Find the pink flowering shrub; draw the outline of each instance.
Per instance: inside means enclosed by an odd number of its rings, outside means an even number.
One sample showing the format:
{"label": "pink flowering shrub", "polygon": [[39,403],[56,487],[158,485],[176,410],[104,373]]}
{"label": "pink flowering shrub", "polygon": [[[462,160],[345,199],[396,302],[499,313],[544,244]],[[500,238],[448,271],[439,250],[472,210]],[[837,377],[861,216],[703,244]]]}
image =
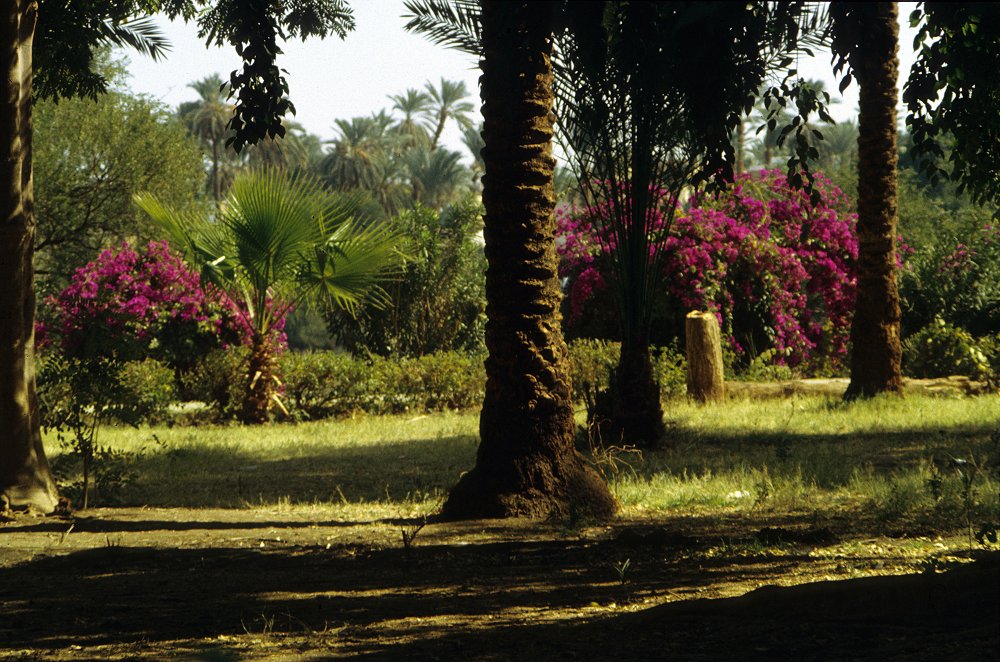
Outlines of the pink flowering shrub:
{"label": "pink flowering shrub", "polygon": [[[696,198],[686,210],[678,210],[661,261],[663,266],[664,302],[677,319],[690,310],[710,310],[716,312],[732,350],[745,363],[766,350],[772,350],[777,362],[806,372],[840,370],[846,357],[856,280],[857,241],[855,232],[856,218],[845,195],[824,177],[817,175],[820,204],[812,206],[807,195],[793,188],[779,171],[739,175],[732,187],[719,196]],[[568,325],[572,326],[608,284],[611,262],[595,232],[590,208],[575,213],[564,210],[556,214],[560,229],[561,275],[566,279],[569,299]]]}
{"label": "pink flowering shrub", "polygon": [[[243,307],[225,293],[201,283],[199,275],[190,269],[179,256],[171,252],[166,242],[152,242],[140,251],[125,243],[115,248],[102,251],[96,260],[76,270],[70,283],[61,293],[45,300],[36,329],[36,341],[40,347],[56,343],[64,356],[77,359],[112,358],[123,360],[154,358],[177,368],[187,368],[209,351],[221,346],[250,344],[251,328]],[[282,319],[275,342],[283,346]]]}

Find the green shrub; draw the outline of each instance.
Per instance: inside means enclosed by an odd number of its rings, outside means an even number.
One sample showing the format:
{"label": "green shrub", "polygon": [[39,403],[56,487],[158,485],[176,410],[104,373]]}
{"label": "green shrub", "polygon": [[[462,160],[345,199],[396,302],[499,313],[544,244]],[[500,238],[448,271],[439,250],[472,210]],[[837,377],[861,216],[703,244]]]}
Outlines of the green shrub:
{"label": "green shrub", "polygon": [[217,418],[228,419],[234,417],[239,411],[247,386],[247,367],[249,351],[246,347],[231,347],[224,350],[217,350],[209,353],[190,370],[179,377],[180,387],[186,398],[203,402],[208,405]]}
{"label": "green shrub", "polygon": [[963,329],[955,327],[940,318],[935,318],[933,322],[911,336],[904,344],[904,372],[911,377],[924,378],[945,377],[955,375],[963,375],[973,379],[988,379],[991,373],[989,361],[979,342],[969,333]]}
{"label": "green shrub", "polygon": [[[592,403],[597,391],[607,388],[611,369],[617,365],[620,354],[620,343],[593,339],[578,339],[569,343],[569,348],[573,385],[572,398],[575,403]],[[668,400],[684,396],[686,392],[686,358],[675,346],[653,348],[653,370],[660,387],[661,399]]]}
{"label": "green shrub", "polygon": [[354,358],[347,354],[334,352],[311,352],[307,353],[289,353],[280,359],[282,373],[285,377],[283,399],[294,417],[311,420],[360,412],[376,415],[409,412],[421,412],[471,408],[479,406],[483,398],[485,379],[482,357],[458,352],[441,352],[413,358],[394,359],[375,356],[368,358]]}
{"label": "green shrub", "polygon": [[168,408],[176,399],[175,378],[173,370],[163,363],[152,359],[124,363],[121,373],[122,386],[132,400],[132,406],[144,422],[154,422],[162,420]]}

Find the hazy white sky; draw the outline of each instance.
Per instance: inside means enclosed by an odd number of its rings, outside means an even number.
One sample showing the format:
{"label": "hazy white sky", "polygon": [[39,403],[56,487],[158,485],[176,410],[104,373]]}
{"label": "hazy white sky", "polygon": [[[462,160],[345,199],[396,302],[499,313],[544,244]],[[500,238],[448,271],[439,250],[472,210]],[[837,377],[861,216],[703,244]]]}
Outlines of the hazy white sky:
{"label": "hazy white sky", "polygon": [[[475,59],[460,52],[435,46],[422,37],[405,32],[402,0],[356,0],[351,3],[358,27],[343,41],[338,39],[294,41],[285,44],[278,64],[287,71],[291,98],[297,109],[295,119],[309,131],[327,139],[335,138],[334,120],[370,114],[392,105],[387,97],[441,78],[464,81],[473,101],[478,102],[478,68]],[[160,24],[174,48],[163,62],[155,62],[135,54],[130,56],[131,89],[160,99],[171,106],[196,98],[196,93],[187,86],[193,81],[218,72],[224,80],[241,63],[232,48],[206,49],[192,25],[160,19]],[[829,53],[818,53],[816,58],[798,63],[800,76],[825,80],[834,102],[830,112],[838,122],[856,116],[858,87],[853,83],[841,100],[831,68]],[[900,79],[905,79],[913,60],[911,46],[914,32],[908,27],[908,16],[914,3],[900,3]],[[444,136],[447,147],[464,152],[458,131],[453,128]]]}

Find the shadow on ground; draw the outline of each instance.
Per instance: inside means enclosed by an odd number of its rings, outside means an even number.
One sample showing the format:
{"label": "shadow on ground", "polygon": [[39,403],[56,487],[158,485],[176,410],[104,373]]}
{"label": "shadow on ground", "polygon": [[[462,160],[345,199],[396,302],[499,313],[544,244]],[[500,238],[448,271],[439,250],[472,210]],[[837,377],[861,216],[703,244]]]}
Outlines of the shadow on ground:
{"label": "shadow on ground", "polygon": [[[286,501],[293,503],[355,503],[419,501],[430,495],[443,496],[474,463],[478,440],[470,436],[453,436],[408,440],[368,446],[334,446],[317,453],[279,459],[262,458],[249,449],[199,443],[138,455],[128,461],[127,473],[133,477],[119,488],[97,487],[98,505],[142,505],[158,507],[231,508]],[[859,434],[815,434],[730,431],[708,434],[678,425],[671,429],[667,448],[645,454],[644,461],[633,463],[637,478],[647,479],[662,472],[716,475],[732,471],[767,467],[772,477],[797,475],[824,488],[848,485],[856,471],[867,467],[887,472],[924,462],[934,455],[949,457],[966,453],[997,453],[997,447],[988,445],[996,426],[986,423],[931,431],[923,427]]]}
{"label": "shadow on ground", "polygon": [[[757,590],[737,599],[697,600],[701,590],[727,584],[760,585],[780,576],[794,576],[798,565],[809,562],[807,550],[764,562],[751,558],[693,563],[676,549],[650,550],[612,540],[547,540],[472,544],[425,544],[410,548],[373,549],[363,546],[293,546],[274,550],[138,548],[108,545],[0,569],[0,653],[29,649],[35,655],[58,657],[74,646],[86,652],[109,646],[119,654],[166,656],[182,645],[202,651],[203,659],[235,659],[240,652],[227,646],[227,638],[295,636],[303,654],[314,647],[332,654],[358,655],[376,659],[859,659],[986,659],[1000,647],[1000,556],[993,554],[944,574],[879,577]],[[610,567],[627,554],[633,561],[633,583],[611,582]],[[679,601],[646,608],[648,597],[674,595]],[[611,603],[629,607],[628,611],[593,610]]]}

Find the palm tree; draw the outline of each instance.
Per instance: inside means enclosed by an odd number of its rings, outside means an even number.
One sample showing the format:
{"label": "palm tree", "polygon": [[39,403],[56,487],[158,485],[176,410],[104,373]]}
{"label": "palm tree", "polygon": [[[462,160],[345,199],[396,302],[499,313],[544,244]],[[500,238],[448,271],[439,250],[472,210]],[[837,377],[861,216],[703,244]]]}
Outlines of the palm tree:
{"label": "palm tree", "polygon": [[470,181],[468,170],[462,165],[460,153],[439,148],[434,150],[414,148],[405,153],[403,157],[410,179],[413,201],[439,210],[456,199],[460,194],[462,187]]}
{"label": "palm tree", "polygon": [[481,152],[484,146],[482,135],[482,124],[475,126],[469,126],[463,130],[462,139],[463,143],[473,157],[473,163],[472,168],[474,181],[480,181],[484,170],[484,164]]}
{"label": "palm tree", "polygon": [[851,379],[845,398],[872,397],[883,392],[902,394],[900,314],[896,259],[897,193],[897,132],[896,113],[898,62],[897,54],[898,42],[897,5],[893,2],[872,3],[832,3],[830,11],[833,22],[833,51],[839,57],[838,68],[848,67],[858,81],[860,90],[858,151],[858,232],[859,246],[857,296],[851,331]]}
{"label": "palm tree", "polygon": [[427,81],[425,89],[431,100],[431,107],[427,115],[433,126],[433,132],[431,142],[431,150],[437,147],[446,124],[449,119],[453,119],[464,129],[472,124],[468,115],[476,110],[473,104],[465,100],[469,95],[464,83],[460,81],[448,81],[442,77],[439,88]]}
{"label": "palm tree", "polygon": [[[482,44],[483,156],[486,171],[483,190],[485,250],[489,266],[486,274],[487,328],[486,393],[480,420],[480,443],[475,467],[461,478],[443,506],[443,516],[454,519],[577,513],[596,516],[609,516],[617,508],[604,483],[575,450],[567,348],[560,332],[560,294],[555,247],[552,138],[551,5],[544,3],[484,2],[481,6]],[[408,28],[421,30],[422,11],[436,12],[435,6],[410,2],[407,7],[418,16]],[[467,13],[479,9],[467,2]],[[479,52],[478,38],[471,47]]]}
{"label": "palm tree", "polygon": [[824,168],[837,168],[848,164],[857,157],[858,141],[858,125],[852,121],[848,120],[823,129],[823,140],[816,145],[820,154],[820,162]]}
{"label": "palm tree", "polygon": [[189,84],[200,95],[198,100],[181,104],[178,109],[178,115],[207,150],[211,164],[211,172],[209,182],[210,191],[217,205],[221,202],[225,188],[226,173],[222,172],[227,158],[225,143],[228,136],[227,124],[233,115],[234,106],[228,103],[224,82],[217,73]]}
{"label": "palm tree", "polygon": [[378,179],[377,169],[379,158],[391,150],[391,141],[387,133],[387,128],[378,116],[358,117],[349,120],[337,119],[335,123],[341,135],[332,141],[332,147],[321,165],[321,170],[329,183],[337,190],[346,191],[371,188]]}
{"label": "palm tree", "polygon": [[394,130],[401,138],[401,149],[407,149],[417,147],[429,147],[431,143],[428,127],[418,119],[424,117],[431,112],[431,96],[414,88],[409,88],[404,95],[393,95],[389,97],[393,102],[393,110],[398,111],[402,114],[402,119],[395,125]]}
{"label": "palm tree", "polygon": [[308,169],[311,163],[313,146],[309,142],[308,135],[302,125],[293,121],[284,121],[286,132],[284,136],[266,137],[255,145],[247,147],[244,152],[247,166],[256,169],[268,168],[273,169],[283,169],[289,171]]}
{"label": "palm tree", "polygon": [[304,176],[290,177],[280,171],[251,171],[238,176],[216,218],[171,212],[150,195],[137,196],[137,205],[169,232],[174,242],[207,278],[241,301],[246,321],[252,332],[247,387],[241,413],[245,422],[264,422],[275,399],[275,327],[289,310],[305,301],[321,299],[352,312],[363,303],[383,304],[385,296],[380,284],[400,262],[396,249],[397,235],[386,225],[363,224],[353,217],[353,200],[325,191],[317,180]]}

